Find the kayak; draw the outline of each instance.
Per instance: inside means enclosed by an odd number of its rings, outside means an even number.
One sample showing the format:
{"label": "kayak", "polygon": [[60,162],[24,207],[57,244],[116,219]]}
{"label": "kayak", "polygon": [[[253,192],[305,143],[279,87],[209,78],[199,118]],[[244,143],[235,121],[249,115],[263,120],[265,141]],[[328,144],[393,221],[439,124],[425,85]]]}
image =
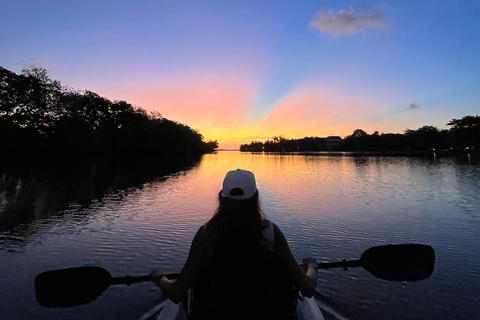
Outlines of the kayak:
{"label": "kayak", "polygon": [[[312,298],[308,298],[300,296],[297,301],[296,313],[297,313],[298,320],[325,320],[325,319],[316,301],[312,296]],[[167,298],[159,307],[160,309],[160,313],[157,318],[157,320],[187,320],[187,315],[181,303],[176,304]]]}
{"label": "kayak", "polygon": [[296,310],[297,316],[299,320],[325,320],[321,310],[318,305],[314,297],[308,298],[304,297],[300,297],[297,302],[297,306]]}

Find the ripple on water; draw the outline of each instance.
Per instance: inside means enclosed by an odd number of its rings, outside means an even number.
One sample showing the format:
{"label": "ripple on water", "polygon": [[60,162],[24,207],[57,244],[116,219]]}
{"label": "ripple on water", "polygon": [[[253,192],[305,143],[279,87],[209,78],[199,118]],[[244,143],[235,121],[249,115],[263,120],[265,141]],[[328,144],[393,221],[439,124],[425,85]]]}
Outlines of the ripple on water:
{"label": "ripple on water", "polygon": [[[478,168],[469,168],[401,158],[386,159],[346,157],[244,155],[231,152],[222,158],[218,155],[207,155],[199,168],[167,178],[149,182],[140,187],[114,191],[87,205],[70,204],[66,210],[43,217],[0,234],[1,266],[11,274],[20,273],[28,280],[24,292],[6,276],[0,277],[6,288],[17,288],[14,294],[4,296],[10,309],[17,299],[41,314],[31,318],[49,318],[37,308],[31,290],[31,281],[38,272],[50,269],[87,265],[100,265],[116,276],[128,274],[144,275],[155,267],[162,267],[168,272],[178,272],[185,262],[192,238],[199,227],[211,217],[217,204],[217,194],[227,167],[250,167],[256,174],[264,211],[283,231],[297,259],[311,255],[321,262],[356,259],[369,247],[381,244],[415,242],[431,244],[436,249],[436,267],[431,279],[405,285],[375,279],[362,268],[321,270],[318,277],[319,289],[346,318],[353,319],[468,319],[479,318],[474,309],[480,304],[479,273],[478,217],[480,177]],[[96,302],[72,312],[64,309],[62,316],[53,312],[51,319],[69,318],[72,314],[92,318],[107,314],[112,307],[121,306],[118,319],[138,318],[159,301],[158,289],[147,284],[120,286],[110,289]]]}

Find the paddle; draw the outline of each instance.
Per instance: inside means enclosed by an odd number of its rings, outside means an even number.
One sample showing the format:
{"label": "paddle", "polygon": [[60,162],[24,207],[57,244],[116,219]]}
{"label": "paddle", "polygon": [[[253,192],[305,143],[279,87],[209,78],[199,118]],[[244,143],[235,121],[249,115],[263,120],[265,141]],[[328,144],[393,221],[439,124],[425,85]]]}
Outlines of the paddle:
{"label": "paddle", "polygon": [[[113,278],[107,270],[99,267],[82,267],[47,271],[36,276],[34,284],[38,301],[44,306],[50,308],[72,306],[90,302],[102,294],[110,285],[121,284],[129,285],[136,282],[149,281],[149,276]],[[324,269],[338,267],[363,267],[373,275],[381,279],[393,281],[416,281],[428,278],[433,273],[435,256],[433,248],[427,245],[411,244],[391,245],[373,247],[365,251],[361,256],[359,260],[324,263],[319,263],[318,268]],[[178,273],[166,276],[173,279]]]}
{"label": "paddle", "polygon": [[[123,284],[129,285],[133,283],[140,282],[149,281],[151,277],[147,276],[133,277],[129,276],[116,278],[112,277],[108,271],[99,267],[89,267],[81,267],[47,271],[36,276],[34,282],[37,300],[44,306],[50,308],[71,306],[83,304],[92,301],[102,294],[110,285]],[[178,275],[175,274],[165,276],[173,278]]]}
{"label": "paddle", "polygon": [[428,278],[434,272],[435,254],[434,250],[431,246],[418,244],[403,244],[399,245],[388,245],[372,247],[364,252],[358,260],[324,263],[318,263],[318,269],[324,269],[338,267],[342,267],[346,270],[349,267],[362,267],[376,277],[384,280],[393,281],[418,281]]}

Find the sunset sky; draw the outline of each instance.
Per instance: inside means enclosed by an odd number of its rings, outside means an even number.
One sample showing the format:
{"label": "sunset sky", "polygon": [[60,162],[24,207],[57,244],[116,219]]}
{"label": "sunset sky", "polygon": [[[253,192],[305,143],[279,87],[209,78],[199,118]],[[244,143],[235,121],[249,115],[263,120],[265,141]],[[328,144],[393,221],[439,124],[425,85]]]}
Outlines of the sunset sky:
{"label": "sunset sky", "polygon": [[283,135],[287,138],[336,135],[344,137],[359,128],[367,132],[398,133],[428,125],[444,128],[450,119],[480,114],[480,0],[411,1],[407,0],[366,1],[298,0],[169,0],[93,0],[0,0],[0,65],[19,74],[24,67],[34,66],[46,68],[51,77],[72,88],[92,91],[111,100],[123,100],[145,109],[158,111],[166,118],[180,122],[200,131],[207,140],[218,140],[221,148],[237,148],[240,144],[258,140],[263,141],[277,135]]}

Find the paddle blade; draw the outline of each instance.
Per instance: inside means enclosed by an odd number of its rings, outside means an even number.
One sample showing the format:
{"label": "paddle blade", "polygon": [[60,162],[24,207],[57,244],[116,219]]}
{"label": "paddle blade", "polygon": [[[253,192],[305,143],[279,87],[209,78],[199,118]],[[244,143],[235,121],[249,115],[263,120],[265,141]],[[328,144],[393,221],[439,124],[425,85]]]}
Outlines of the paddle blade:
{"label": "paddle blade", "polygon": [[104,291],[109,287],[112,278],[109,272],[103,268],[95,267],[82,267],[48,271],[37,275],[34,282],[37,300],[44,306],[49,308],[73,306],[89,302],[97,298]]}
{"label": "paddle blade", "polygon": [[433,248],[427,245],[415,244],[403,244],[401,245],[389,245],[373,247],[365,251],[360,258],[361,265],[374,276],[381,279],[392,281],[416,281],[428,278],[433,273],[435,260],[435,253]]}

